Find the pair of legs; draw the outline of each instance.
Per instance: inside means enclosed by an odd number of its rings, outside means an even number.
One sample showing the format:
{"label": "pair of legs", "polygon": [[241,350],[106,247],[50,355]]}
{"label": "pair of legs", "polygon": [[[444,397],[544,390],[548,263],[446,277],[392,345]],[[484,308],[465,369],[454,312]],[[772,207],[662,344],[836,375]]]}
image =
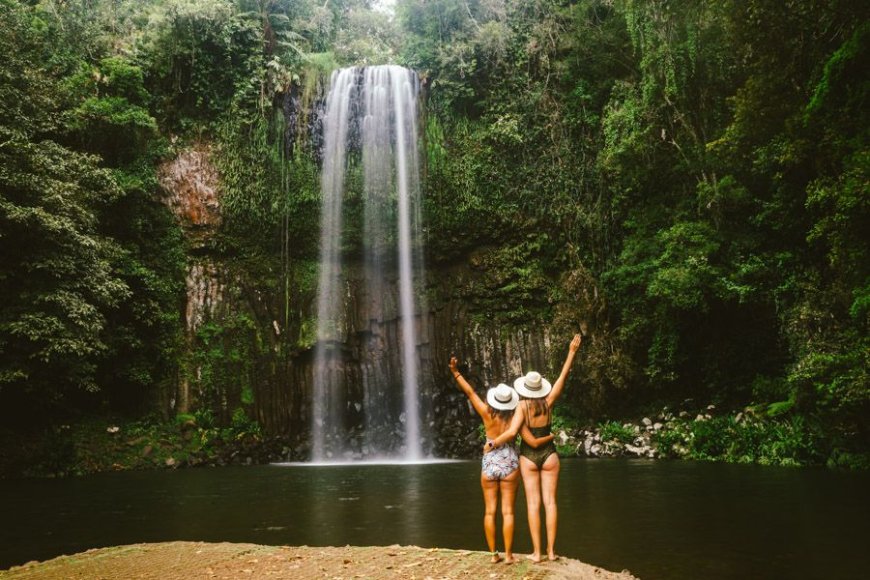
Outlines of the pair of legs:
{"label": "pair of legs", "polygon": [[481,484],[485,504],[484,529],[487,543],[490,551],[493,555],[492,561],[497,563],[500,559],[496,549],[496,512],[499,496],[501,494],[501,508],[503,520],[503,533],[505,553],[505,561],[511,564],[514,560],[512,550],[512,546],[514,530],[514,506],[517,487],[519,482],[520,471],[519,468],[501,480],[489,480],[485,474],[481,473]]}
{"label": "pair of legs", "polygon": [[554,549],[558,520],[556,496],[560,464],[559,456],[553,452],[545,461],[540,470],[529,458],[521,456],[520,463],[526,498],[528,519],[534,553],[529,557],[533,562],[541,562],[541,528],[540,509],[542,498],[546,515],[547,541],[547,553],[550,560],[557,559]]}

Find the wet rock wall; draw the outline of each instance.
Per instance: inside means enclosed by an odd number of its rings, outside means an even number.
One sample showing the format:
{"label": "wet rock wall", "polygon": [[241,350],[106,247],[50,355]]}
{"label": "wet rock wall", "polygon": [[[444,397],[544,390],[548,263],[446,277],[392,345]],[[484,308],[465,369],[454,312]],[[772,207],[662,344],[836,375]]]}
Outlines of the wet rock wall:
{"label": "wet rock wall", "polygon": [[[216,416],[228,421],[235,409],[242,408],[270,434],[285,435],[296,441],[295,455],[305,455],[311,421],[314,344],[303,339],[305,324],[311,325],[316,317],[316,296],[294,291],[289,306],[296,315],[285,317],[284,295],[277,295],[275,281],[258,279],[215,249],[212,241],[221,226],[219,177],[210,160],[210,146],[203,144],[187,149],[159,170],[167,204],[173,211],[187,235],[188,266],[184,337],[188,355],[182,363],[168,413],[187,413],[209,405]],[[447,371],[449,357],[456,355],[464,366],[465,376],[483,396],[487,387],[508,382],[534,368],[552,380],[559,370],[569,336],[558,336],[547,319],[531,324],[508,323],[475,306],[473,277],[480,276],[473,258],[449,268],[430,268],[417,289],[421,306],[416,314],[421,418],[425,449],[439,456],[463,455],[477,449],[479,420]],[[330,382],[339,386],[347,406],[344,421],[350,432],[362,436],[367,423],[363,387],[368,380],[380,382],[383,389],[401,391],[401,347],[397,276],[388,275],[378,296],[367,296],[362,265],[350,262],[346,267],[338,340],[328,346],[342,353],[330,366]],[[227,367],[223,384],[207,383],[201,361],[203,349],[216,349],[215,343],[205,344],[197,335],[208,321],[226,325],[226,348],[246,358]],[[384,397],[387,412],[400,417],[400,397]],[[240,318],[249,322],[244,328],[223,323]]]}

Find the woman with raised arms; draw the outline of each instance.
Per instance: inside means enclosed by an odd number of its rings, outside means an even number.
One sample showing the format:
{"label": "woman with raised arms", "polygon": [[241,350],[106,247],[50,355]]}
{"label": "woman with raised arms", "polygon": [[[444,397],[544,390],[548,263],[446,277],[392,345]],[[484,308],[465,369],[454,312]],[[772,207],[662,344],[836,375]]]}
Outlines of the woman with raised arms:
{"label": "woman with raised arms", "polygon": [[[500,494],[503,520],[503,533],[506,563],[514,563],[512,548],[514,525],[514,504],[519,478],[517,451],[512,441],[490,447],[484,453],[480,480],[485,504],[484,529],[487,543],[492,556],[492,563],[501,561],[496,546],[496,530],[495,519],[497,506]],[[485,404],[458,370],[456,357],[451,357],[449,367],[455,380],[466,395],[483,422],[488,444],[505,431],[511,423],[519,398],[515,390],[504,383],[488,390]],[[528,445],[533,448],[552,442],[553,435],[535,438],[528,428],[521,430],[525,442],[528,437]]]}
{"label": "woman with raised arms", "polygon": [[492,441],[488,441],[483,450],[498,448],[514,440],[518,432],[530,431],[531,436],[544,438],[550,436],[550,443],[537,448],[527,445],[525,434],[520,449],[520,464],[527,503],[527,513],[533,548],[532,561],[541,562],[541,532],[540,509],[542,496],[546,514],[547,540],[547,552],[550,560],[557,559],[554,548],[558,521],[556,495],[560,466],[560,461],[551,435],[552,407],[560,396],[577,351],[581,344],[581,337],[578,333],[571,341],[568,354],[559,377],[553,386],[537,372],[532,371],[514,381],[514,387],[521,399],[514,414],[510,427]]}

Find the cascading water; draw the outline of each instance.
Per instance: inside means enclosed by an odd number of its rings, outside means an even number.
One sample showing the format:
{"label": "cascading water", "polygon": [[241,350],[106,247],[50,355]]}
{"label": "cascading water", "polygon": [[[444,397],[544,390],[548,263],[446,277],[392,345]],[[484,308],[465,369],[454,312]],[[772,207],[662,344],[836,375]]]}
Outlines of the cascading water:
{"label": "cascading water", "polygon": [[[422,279],[417,111],[418,77],[412,70],[390,65],[343,69],[333,72],[323,118],[322,212],[317,337],[314,372],[312,416],[312,460],[318,462],[339,458],[384,457],[414,461],[424,456],[418,383],[415,282]],[[361,163],[364,210],[363,264],[369,309],[377,320],[383,320],[385,305],[398,271],[399,334],[401,344],[382,344],[377,348],[363,349],[362,357],[374,359],[386,350],[401,348],[401,370],[397,374],[380,360],[362,360],[362,398],[356,397],[357,385],[349,385],[341,372],[347,323],[341,320],[347,295],[342,265],[343,200],[345,196],[348,166]],[[376,341],[389,340],[386,331]]]}

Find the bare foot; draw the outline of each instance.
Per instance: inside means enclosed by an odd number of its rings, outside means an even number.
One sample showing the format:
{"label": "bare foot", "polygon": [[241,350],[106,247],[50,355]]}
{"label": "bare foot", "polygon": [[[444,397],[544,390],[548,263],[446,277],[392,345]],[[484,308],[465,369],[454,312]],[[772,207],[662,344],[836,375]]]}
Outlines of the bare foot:
{"label": "bare foot", "polygon": [[540,555],[541,554],[532,554],[526,557],[528,559],[535,563],[540,563],[542,559]]}
{"label": "bare foot", "polygon": [[505,564],[512,564],[516,561],[512,553],[506,553],[505,556],[504,560]]}
{"label": "bare foot", "polygon": [[491,562],[493,563],[497,563],[501,561],[501,558],[497,552],[493,552],[492,554],[492,558]]}
{"label": "bare foot", "polygon": [[552,552],[548,553],[548,559],[551,561],[555,561],[559,559],[559,556]]}

